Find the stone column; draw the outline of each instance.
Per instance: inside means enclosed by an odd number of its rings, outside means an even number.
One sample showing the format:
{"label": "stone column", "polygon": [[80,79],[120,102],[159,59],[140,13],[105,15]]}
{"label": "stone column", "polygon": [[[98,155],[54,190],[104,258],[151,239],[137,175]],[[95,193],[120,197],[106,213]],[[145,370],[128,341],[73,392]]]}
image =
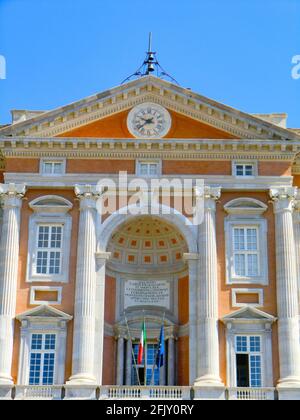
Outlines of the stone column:
{"label": "stone column", "polygon": [[[218,321],[219,317],[218,300],[218,265],[216,235],[216,222],[215,218],[216,208],[216,201],[221,197],[221,188],[216,188],[204,187],[204,218],[203,222],[199,227],[199,250],[200,256],[199,265],[198,310],[198,353],[197,351],[198,367],[197,378],[195,384],[196,387],[220,387],[224,387],[221,381],[220,376],[219,345]],[[208,399],[211,396],[207,395]]]}
{"label": "stone column", "polygon": [[[276,231],[276,254],[277,288],[278,324],[280,366],[280,374],[279,389],[282,389],[282,396],[287,398],[297,396],[300,400],[300,361],[299,318],[298,293],[297,281],[296,254],[293,225],[293,211],[297,189],[290,186],[290,188],[285,188],[271,189],[270,194],[273,201],[274,207]],[[292,393],[287,389],[295,389]]]}
{"label": "stone column", "polygon": [[95,257],[96,249],[96,218],[97,216],[96,205],[99,195],[95,187],[87,186],[76,186],[75,192],[80,201],[80,214],[78,244],[77,269],[74,326],[73,351],[73,365],[72,376],[69,383],[70,385],[83,384],[96,384],[96,378],[94,367],[95,353],[94,355],[95,343],[96,293],[96,261]]}
{"label": "stone column", "polygon": [[26,190],[24,185],[18,185],[12,184],[6,185],[0,184],[0,197],[3,201],[3,222],[1,238],[0,261],[0,385],[8,385],[13,384],[13,380],[11,376],[11,371],[13,354],[14,320],[16,313],[17,284],[18,274],[20,235],[20,216],[22,204],[22,198],[24,197]]}
{"label": "stone column", "polygon": [[132,344],[130,339],[128,338],[126,342],[126,386],[131,386],[132,382]]}
{"label": "stone column", "polygon": [[117,339],[117,385],[122,386],[124,385],[124,338],[120,336]]}
{"label": "stone column", "polygon": [[188,262],[189,266],[189,381],[191,386],[194,385],[195,380],[197,376],[197,352],[196,350],[198,346],[197,333],[197,309],[198,305],[197,298],[198,268],[199,256],[198,254],[190,254],[184,254],[184,260]]}
{"label": "stone column", "polygon": [[297,199],[294,215],[294,235],[295,239],[296,259],[297,278],[298,288],[298,302],[300,298],[300,206],[299,193]]}
{"label": "stone column", "polygon": [[167,385],[172,386],[176,385],[175,384],[175,339],[172,335],[168,340],[168,381]]}

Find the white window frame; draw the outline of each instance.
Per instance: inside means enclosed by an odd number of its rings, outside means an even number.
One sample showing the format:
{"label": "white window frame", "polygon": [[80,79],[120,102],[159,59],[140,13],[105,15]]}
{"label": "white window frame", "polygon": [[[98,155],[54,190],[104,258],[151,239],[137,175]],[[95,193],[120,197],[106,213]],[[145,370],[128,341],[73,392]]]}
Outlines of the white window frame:
{"label": "white window frame", "polygon": [[[238,218],[234,219],[229,219],[225,220],[226,251],[227,280],[227,284],[252,284],[267,285],[269,284],[268,275],[268,259],[267,236],[267,220],[260,218],[246,219]],[[258,250],[259,248],[258,259],[259,274],[257,277],[247,276],[235,276],[234,257],[234,245],[233,240],[235,228],[256,228],[258,231]]]}
{"label": "white window frame", "polygon": [[[160,160],[137,160],[136,163],[136,175],[142,177],[149,178],[153,177],[154,178],[160,177],[162,174],[162,161]],[[142,174],[141,167],[142,164],[151,165],[157,165],[157,174],[153,175],[149,174],[149,170],[147,175]]]}
{"label": "white window frame", "polygon": [[[40,161],[40,173],[42,176],[55,177],[59,177],[65,175],[66,171],[66,159],[56,158],[42,158]],[[57,174],[53,173],[49,173],[51,174],[45,172],[45,164],[61,164],[62,171],[61,172]]]}
{"label": "white window frame", "polygon": [[23,386],[29,386],[31,343],[32,334],[51,334],[56,335],[56,362],[54,378],[54,385],[63,385],[65,382],[65,371],[67,340],[67,323],[72,320],[72,316],[71,316],[51,307],[42,305],[16,317],[21,323],[20,350],[19,357],[18,379],[16,384]]}
{"label": "white window frame", "polygon": [[236,336],[261,336],[262,370],[262,388],[274,388],[273,363],[273,350],[272,329],[272,325],[276,322],[276,318],[255,308],[243,308],[232,314],[228,315],[221,320],[226,325],[227,369],[227,373],[228,387],[233,388],[237,388],[236,346]]}
{"label": "white window frame", "polygon": [[[254,178],[258,176],[258,167],[257,162],[249,161],[244,161],[234,161],[232,165],[232,173],[234,177],[239,178],[245,178],[250,179]],[[245,174],[246,168],[246,166],[252,166],[253,168],[253,174],[251,175],[247,175]],[[243,166],[244,174],[242,175],[238,175],[237,172],[237,167],[239,166]]]}
{"label": "white window frame", "polygon": [[[33,201],[29,206],[36,212],[30,217],[29,226],[28,257],[27,262],[27,272],[26,281],[30,283],[35,282],[47,282],[68,283],[69,279],[69,267],[72,227],[72,218],[68,213],[72,206],[72,204],[62,197],[56,196],[48,196],[44,197],[41,197]],[[42,225],[58,225],[63,227],[63,237],[61,251],[61,269],[59,274],[38,274],[36,269],[37,259],[37,246],[39,226]],[[51,202],[51,200],[55,203],[54,206],[41,205],[45,202]],[[60,201],[61,205],[56,204]]]}

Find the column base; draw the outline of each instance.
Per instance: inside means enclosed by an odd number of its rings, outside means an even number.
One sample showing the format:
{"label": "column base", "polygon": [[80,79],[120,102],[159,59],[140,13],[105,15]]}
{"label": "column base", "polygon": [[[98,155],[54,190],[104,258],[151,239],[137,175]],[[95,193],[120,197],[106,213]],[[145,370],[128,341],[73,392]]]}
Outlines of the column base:
{"label": "column base", "polygon": [[0,372],[0,386],[3,385],[14,385],[14,382],[11,376],[6,376],[8,375],[2,374]]}
{"label": "column base", "polygon": [[67,383],[67,385],[73,386],[73,385],[77,386],[78,385],[96,385],[96,378],[93,376],[89,374],[81,373],[83,374],[74,375],[71,377]]}
{"label": "column base", "polygon": [[298,388],[292,387],[294,388],[282,387],[278,387],[277,389],[278,393],[278,397],[280,401],[300,401],[300,387]]}
{"label": "column base", "polygon": [[298,377],[289,377],[279,381],[277,388],[279,399],[280,400],[296,400],[300,401],[300,378]]}
{"label": "column base", "polygon": [[203,401],[212,400],[216,400],[214,401],[221,400],[226,400],[226,391],[225,386],[195,386],[194,389],[194,400],[205,400]]}
{"label": "column base", "polygon": [[14,386],[12,385],[6,385],[0,384],[0,401],[8,400],[12,400],[12,391]]}
{"label": "column base", "polygon": [[70,382],[65,385],[65,400],[97,400],[97,385],[85,385],[81,384],[81,385],[70,384]]}
{"label": "column base", "polygon": [[195,380],[194,386],[197,387],[225,387],[220,378],[216,376],[212,375],[205,375]]}

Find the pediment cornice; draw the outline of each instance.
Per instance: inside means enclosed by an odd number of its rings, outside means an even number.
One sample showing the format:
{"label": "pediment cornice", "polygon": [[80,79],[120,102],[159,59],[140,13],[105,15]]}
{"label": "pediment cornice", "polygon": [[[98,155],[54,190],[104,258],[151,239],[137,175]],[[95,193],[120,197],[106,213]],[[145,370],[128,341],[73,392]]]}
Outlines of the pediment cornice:
{"label": "pediment cornice", "polygon": [[276,322],[277,319],[273,316],[254,307],[248,306],[232,313],[224,317],[223,316],[222,322],[225,324],[231,323],[256,322],[268,322],[272,323]]}
{"label": "pediment cornice", "polygon": [[27,121],[19,123],[0,129],[0,136],[26,136],[43,138],[61,136],[66,133],[80,127],[130,109],[136,105],[150,101],[157,103],[194,120],[207,124],[224,131],[238,138],[249,139],[300,140],[300,135],[290,130],[285,129],[260,119],[252,115],[241,112],[235,109],[219,103],[173,84],[152,76],[148,76],[74,103],[40,115]]}
{"label": "pediment cornice", "polygon": [[16,317],[17,320],[22,321],[26,320],[43,319],[51,319],[59,321],[70,321],[74,318],[73,317],[55,308],[45,305],[41,305],[43,306],[40,306],[25,312],[17,316]]}

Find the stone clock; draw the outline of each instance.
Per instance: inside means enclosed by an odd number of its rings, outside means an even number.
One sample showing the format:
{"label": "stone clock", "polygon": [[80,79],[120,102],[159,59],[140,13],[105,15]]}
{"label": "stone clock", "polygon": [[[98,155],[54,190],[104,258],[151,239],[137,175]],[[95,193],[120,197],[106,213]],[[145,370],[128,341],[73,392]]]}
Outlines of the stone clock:
{"label": "stone clock", "polygon": [[170,130],[171,126],[171,116],[169,112],[163,107],[157,104],[151,103],[145,103],[140,105],[139,105],[132,109],[128,116],[127,124],[130,132],[134,137],[139,138],[161,138],[166,136]]}

